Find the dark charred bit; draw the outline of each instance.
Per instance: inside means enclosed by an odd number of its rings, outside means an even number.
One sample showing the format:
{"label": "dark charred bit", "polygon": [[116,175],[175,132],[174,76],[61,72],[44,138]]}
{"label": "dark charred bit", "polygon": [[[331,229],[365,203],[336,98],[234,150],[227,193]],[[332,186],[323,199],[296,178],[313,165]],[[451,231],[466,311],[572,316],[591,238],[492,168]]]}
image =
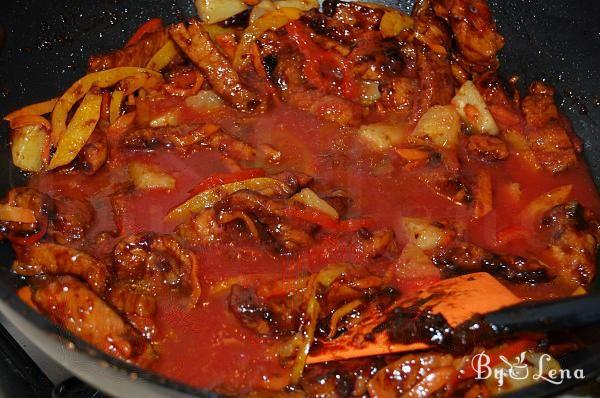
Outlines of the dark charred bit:
{"label": "dark charred bit", "polygon": [[341,191],[335,191],[330,194],[325,195],[323,199],[335,209],[341,217],[347,214],[348,210],[352,204],[352,200],[345,192]]}
{"label": "dark charred bit", "polygon": [[240,27],[244,28],[248,26],[249,23],[250,11],[248,8],[247,10],[232,16],[218,24],[224,27]]}
{"label": "dark charred bit", "polygon": [[239,285],[232,286],[230,295],[228,301],[229,309],[244,326],[254,331],[261,336],[272,336],[275,332],[273,315],[268,307],[263,301],[258,298],[253,290]]}
{"label": "dark charred bit", "polygon": [[339,0],[325,0],[322,5],[323,13],[324,14],[329,17],[332,17],[335,13],[337,9],[338,4],[342,2]]}
{"label": "dark charred bit", "polygon": [[547,267],[537,261],[518,256],[500,255],[489,252],[482,248],[465,242],[458,242],[449,247],[444,248],[434,254],[432,259],[435,265],[440,268],[446,277],[484,271],[504,279],[513,283],[528,283],[533,284],[547,281],[553,278]]}
{"label": "dark charred bit", "polygon": [[453,177],[445,181],[446,182],[439,187],[440,192],[447,195],[454,201],[458,203],[467,204],[473,202],[473,195],[471,191],[461,179]]}
{"label": "dark charred bit", "polygon": [[263,337],[269,337],[274,338],[291,335],[297,331],[299,326],[297,322],[298,316],[289,307],[287,302],[283,301],[272,305],[268,304],[260,297],[256,293],[253,289],[237,285],[233,285],[228,300],[229,309],[242,324],[245,327],[253,331]]}
{"label": "dark charred bit", "polygon": [[415,304],[405,307],[398,307],[391,311],[386,320],[373,329],[373,333],[379,333],[386,332],[391,343],[408,344],[420,342],[437,347],[446,352],[459,356],[472,352],[475,347],[487,347],[492,346],[497,342],[497,337],[492,326],[485,322],[479,315],[453,329],[442,315],[434,313],[428,308],[423,308],[422,304],[430,298],[426,298]]}
{"label": "dark charred bit", "polygon": [[565,204],[556,206],[549,210],[542,218],[541,227],[551,233],[551,238],[558,240],[568,227],[573,227],[578,231],[582,231],[588,228],[589,224],[586,218],[585,209],[579,202],[573,201]]}
{"label": "dark charred bit", "polygon": [[268,54],[262,58],[262,63],[269,80],[272,84],[277,85],[277,78],[275,72],[278,60],[276,54]]}
{"label": "dark charred bit", "polygon": [[428,157],[427,161],[429,166],[432,167],[436,167],[442,165],[443,157],[441,153],[439,152],[434,152]]}
{"label": "dark charred bit", "polygon": [[383,311],[388,308],[400,297],[401,293],[399,290],[391,286],[387,286],[380,289],[370,290],[365,291],[363,295],[365,302],[368,302],[379,311]]}
{"label": "dark charred bit", "polygon": [[104,135],[94,134],[89,141],[82,149],[76,159],[76,169],[81,169],[84,174],[89,175],[93,175],[99,170],[100,170],[107,160],[109,151],[107,139]]}
{"label": "dark charred bit", "polygon": [[319,364],[309,365],[305,370],[304,375],[300,383],[302,389],[309,397],[347,397],[358,396],[355,392],[364,390],[367,381],[380,369],[386,366],[387,362],[385,358],[381,357],[369,357]]}
{"label": "dark charred bit", "polygon": [[308,26],[319,35],[327,37],[340,43],[346,45],[352,44],[352,31],[343,23],[313,9],[305,13],[300,20]]}
{"label": "dark charred bit", "polygon": [[339,1],[336,2],[335,9],[331,16],[334,19],[342,23],[355,29],[373,30],[378,29],[382,17],[384,13],[382,9],[373,8],[355,2]]}
{"label": "dark charred bit", "polygon": [[509,150],[505,143],[499,138],[491,136],[476,134],[478,135],[473,135],[468,138],[467,149],[470,154],[483,161],[492,162],[503,160],[509,157]]}
{"label": "dark charred bit", "polygon": [[540,226],[540,236],[547,245],[544,258],[560,272],[569,278],[584,286],[588,285],[593,279],[595,275],[596,254],[600,237],[600,225],[593,214],[576,201],[572,201],[553,207],[542,216]]}
{"label": "dark charred bit", "polygon": [[369,258],[375,258],[387,255],[394,255],[397,251],[394,232],[389,229],[383,229],[375,231],[370,231],[365,228],[361,228],[354,236],[353,241],[357,249]]}
{"label": "dark charred bit", "polygon": [[[399,290],[391,286],[385,286],[376,288],[369,288],[362,292],[361,297],[362,303],[353,310],[340,319],[339,323],[331,336],[334,340],[347,333],[352,326],[346,322],[358,319],[366,308],[374,309],[382,313],[394,304],[401,294]],[[317,328],[315,335],[319,339],[329,339],[331,328],[331,314],[324,318],[320,319]],[[367,333],[371,336],[365,336],[365,340],[374,339],[373,333]],[[317,346],[312,347],[313,352],[319,351]]]}
{"label": "dark charred bit", "polygon": [[553,277],[545,266],[537,261],[528,259],[520,256],[494,256],[491,261],[484,260],[483,270],[489,272],[494,275],[501,277],[513,283],[523,283],[534,284],[551,280]]}
{"label": "dark charred bit", "polygon": [[291,191],[295,192],[309,185],[313,181],[313,177],[303,173],[299,172],[285,171],[274,175],[271,177],[282,182],[289,187]]}
{"label": "dark charred bit", "polygon": [[398,42],[394,40],[387,39],[382,42],[383,50],[385,57],[385,61],[381,67],[383,72],[387,72],[393,75],[398,75],[402,73],[405,68],[405,63],[404,58],[402,53],[402,49]]}

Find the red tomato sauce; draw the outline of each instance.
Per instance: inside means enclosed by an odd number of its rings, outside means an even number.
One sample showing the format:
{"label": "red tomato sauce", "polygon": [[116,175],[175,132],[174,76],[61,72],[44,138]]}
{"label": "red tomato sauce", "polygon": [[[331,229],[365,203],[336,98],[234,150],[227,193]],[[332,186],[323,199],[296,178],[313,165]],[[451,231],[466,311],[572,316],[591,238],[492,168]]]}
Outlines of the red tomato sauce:
{"label": "red tomato sauce", "polygon": [[[263,167],[267,174],[285,170],[301,171],[316,176],[316,187],[345,189],[353,200],[348,217],[369,218],[375,227],[392,226],[401,246],[406,240],[400,219],[405,216],[452,220],[465,225],[465,238],[482,247],[513,254],[534,254],[543,247],[530,239],[517,236],[507,243],[498,241],[499,231],[507,233],[523,226],[520,214],[532,199],[558,186],[570,184],[573,188],[570,196],[597,214],[600,209],[600,201],[586,166],[582,163],[556,176],[534,170],[517,154],[504,161],[493,164],[470,160],[461,155],[461,172],[468,178],[485,168],[492,174],[494,210],[481,219],[472,220],[470,208],[453,203],[418,180],[418,173],[404,173],[397,170],[393,153],[372,154],[355,136],[355,130],[319,120],[312,115],[280,105],[264,115],[240,118],[233,110],[200,117],[176,100],[151,105],[155,114],[179,108],[183,119],[188,122],[207,122],[218,119],[221,125],[255,145],[267,143],[283,153],[280,164],[256,164],[247,166]],[[292,257],[276,257],[257,246],[246,244],[207,249],[197,253],[200,261],[203,295],[197,307],[191,310],[166,297],[160,299],[157,320],[160,333],[159,354],[164,353],[151,369],[167,376],[196,386],[212,388],[225,384],[238,386],[242,390],[267,384],[272,376],[284,371],[273,352],[271,345],[240,325],[227,309],[227,293],[211,293],[212,288],[228,278],[260,274],[290,278],[305,272],[314,272],[333,262],[358,261],[354,253],[335,239],[326,239]],[[108,193],[127,180],[126,162],[134,159],[150,161],[176,178],[176,188],[167,193],[159,191],[138,192],[129,198],[123,226],[127,234],[142,231],[171,232],[176,225],[163,219],[168,211],[185,200],[193,188],[210,175],[230,171],[218,152],[205,149],[182,154],[173,150],[161,149],[150,152],[117,152],[108,165],[92,178],[79,175],[44,174],[32,178],[30,185],[51,194],[59,192],[75,197],[91,199],[98,216],[91,235],[115,228]],[[511,287],[523,297],[568,294],[559,287],[550,282],[541,288],[532,289]],[[435,280],[413,280],[399,281],[400,290],[406,292],[425,287]],[[102,247],[112,247],[118,238],[112,238],[88,250],[102,252]],[[520,184],[520,200],[509,193],[510,184]]]}

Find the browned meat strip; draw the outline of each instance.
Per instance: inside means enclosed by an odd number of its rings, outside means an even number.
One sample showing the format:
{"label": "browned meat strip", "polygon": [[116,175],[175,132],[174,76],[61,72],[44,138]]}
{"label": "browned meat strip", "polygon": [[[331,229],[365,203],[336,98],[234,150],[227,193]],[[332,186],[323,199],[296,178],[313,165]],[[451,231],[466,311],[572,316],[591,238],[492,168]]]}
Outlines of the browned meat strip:
{"label": "browned meat strip", "polygon": [[16,222],[0,221],[0,236],[24,238],[41,232],[46,227],[48,220],[48,214],[52,211],[54,204],[51,198],[47,195],[32,188],[24,187],[18,187],[10,190],[3,201],[7,205],[25,208],[33,211],[37,222],[29,224]]}
{"label": "browned meat strip", "polygon": [[244,211],[248,211],[259,216],[285,217],[285,209],[291,205],[286,201],[279,199],[274,199],[250,190],[243,190],[235,192],[216,204],[215,208],[219,214],[220,213],[237,210]]}
{"label": "browned meat strip", "polygon": [[577,202],[571,202],[554,207],[542,217],[541,226],[542,238],[549,243],[545,252],[548,257],[548,261],[553,265],[558,273],[580,285],[587,286],[593,279],[595,275],[596,253],[600,236],[600,231],[598,222],[589,211]]}
{"label": "browned meat strip", "polygon": [[132,131],[124,135],[122,141],[125,146],[132,148],[147,149],[151,149],[162,146],[170,147],[183,148],[189,147],[193,145],[204,145],[219,151],[232,158],[240,160],[252,160],[256,155],[256,150],[248,144],[222,131],[218,126],[210,124],[204,125],[185,125],[173,127],[146,128]]}
{"label": "browned meat strip", "polygon": [[463,242],[456,242],[448,246],[438,249],[433,255],[433,261],[447,276],[484,271],[505,279],[514,283],[535,283],[547,281],[552,278],[550,271],[545,265],[537,261],[518,256],[496,254],[489,252],[484,249],[469,243]]}
{"label": "browned meat strip", "polygon": [[256,111],[263,110],[266,105],[266,99],[248,90],[242,83],[239,77],[226,57],[216,47],[197,19],[191,19],[186,27],[185,23],[180,23],[173,25],[169,28],[170,35],[181,49],[206,76],[213,89],[236,108],[245,111]]}
{"label": "browned meat strip", "polygon": [[299,109],[304,110],[324,120],[344,125],[356,125],[362,117],[363,111],[360,105],[340,97],[333,95],[324,95],[316,90],[306,90],[302,91],[298,90],[293,92],[288,92],[284,94],[284,98],[287,103]]}
{"label": "browned meat strip", "polygon": [[432,106],[448,104],[454,95],[454,79],[449,58],[450,48],[450,35],[444,22],[435,16],[426,2],[415,11],[415,31],[417,42],[415,47],[416,53],[416,70],[418,78],[419,93],[414,116],[416,120]]}
{"label": "browned meat strip", "polygon": [[535,157],[542,167],[549,172],[556,173],[563,171],[576,163],[577,159],[575,149],[560,114],[554,102],[554,89],[540,82],[532,83],[527,96],[522,101],[522,111],[525,116],[527,139]]}
{"label": "browned meat strip", "polygon": [[423,151],[429,152],[428,156],[424,161],[408,162],[405,167],[409,170],[419,169],[419,180],[423,182],[441,196],[444,197],[457,204],[465,205],[471,203],[473,199],[473,194],[470,188],[466,184],[458,168],[458,161],[455,153],[448,151],[439,151],[434,148],[423,147]]}
{"label": "browned meat strip", "polygon": [[[312,365],[306,367],[302,378],[300,382],[303,389],[309,397],[329,397],[333,398],[366,395],[368,382],[378,370],[386,366],[387,362],[383,357],[371,357],[350,360],[338,361]],[[390,356],[387,359],[389,362]]]}
{"label": "browned meat strip", "polygon": [[138,292],[134,286],[122,283],[118,283],[111,286],[107,294],[107,301],[122,314],[126,317],[129,322],[146,338],[150,340],[156,335],[156,326],[153,318],[156,313],[156,298],[142,292]]}
{"label": "browned meat strip", "polygon": [[75,335],[83,339],[101,350],[118,358],[130,361],[140,365],[147,365],[155,356],[151,345],[98,296],[83,283],[74,278],[67,276],[61,276],[37,280],[32,283],[33,292],[32,299],[36,306],[54,321]]}
{"label": "browned meat strip", "polygon": [[[219,241],[225,232],[222,225],[236,220],[241,221],[248,227],[254,230],[256,227],[253,220],[248,217],[243,211],[238,210],[228,211],[227,214],[219,218],[215,208],[208,208],[194,216],[193,218],[177,227],[176,232],[187,244],[194,246],[205,245]],[[312,177],[302,173],[285,171],[270,177],[280,181],[286,185],[285,189],[281,192],[276,192],[274,196],[287,198],[312,182]],[[282,233],[290,232],[289,227],[283,227]],[[256,229],[255,233],[259,234]]]}
{"label": "browned meat strip", "polygon": [[331,18],[344,24],[348,30],[374,30],[379,28],[379,24],[384,13],[382,9],[367,6],[356,3],[336,0],[329,0],[324,2],[323,7],[323,13]]}
{"label": "browned meat strip", "polygon": [[216,219],[216,212],[212,207],[197,214],[189,221],[178,226],[175,233],[184,240],[188,244],[194,246],[205,245],[216,242],[220,239],[223,231]]}
{"label": "browned meat strip", "polygon": [[161,293],[170,288],[179,290],[190,297],[193,304],[195,304],[200,294],[200,287],[197,272],[197,261],[195,255],[181,246],[178,241],[168,235],[161,235],[151,232],[146,232],[132,235],[121,240],[115,247],[113,251],[113,259],[114,267],[118,280],[135,286],[141,291],[154,295]]}
{"label": "browned meat strip", "polygon": [[48,231],[48,235],[57,243],[64,245],[76,243],[80,242],[85,239],[86,234],[95,218],[95,210],[87,201],[64,196],[57,196],[54,198],[55,210],[52,215]]}
{"label": "browned meat strip", "polygon": [[281,305],[273,307],[273,303],[269,299],[269,303],[257,296],[254,290],[250,288],[246,288],[239,285],[233,285],[228,299],[229,309],[244,326],[262,336],[267,336],[271,337],[287,335],[296,330],[298,326],[293,316],[282,316],[282,310],[286,307]]}
{"label": "browned meat strip", "polygon": [[372,232],[364,228],[359,230],[355,236],[355,242],[359,251],[369,258],[379,257],[388,253],[395,253],[397,249],[393,230],[385,229]]}
{"label": "browned meat strip", "polygon": [[504,39],[497,31],[488,5],[485,0],[434,0],[434,9],[437,15],[448,20],[456,43],[461,56],[471,71],[476,72],[482,72],[488,69],[497,69],[498,63],[496,55],[504,45]]}
{"label": "browned meat strip", "polygon": [[140,41],[128,47],[103,55],[96,55],[89,58],[88,65],[88,71],[93,72],[124,66],[130,66],[145,67],[152,57],[167,41],[169,37],[166,29],[162,28],[154,32],[148,33],[143,36]]}
{"label": "browned meat strip", "polygon": [[509,155],[509,151],[507,145],[499,138],[487,135],[473,135],[468,137],[467,146],[467,150],[476,158],[485,161],[492,162],[506,159]]}
{"label": "browned meat strip", "polygon": [[22,249],[17,254],[17,258],[13,264],[13,270],[17,273],[22,275],[31,276],[42,274],[51,274],[55,275],[68,274],[77,276],[86,281],[89,285],[96,293],[101,294],[105,291],[109,274],[108,270],[105,264],[91,256],[81,251],[71,248],[52,243],[37,243]]}
{"label": "browned meat strip", "polygon": [[338,2],[332,1],[325,1],[324,4],[327,8],[329,12],[326,14],[314,9],[307,12],[301,17],[301,20],[317,33],[345,45],[350,44],[353,38],[353,31],[342,21],[332,17],[335,12],[335,7]]}
{"label": "browned meat strip", "polygon": [[75,161],[76,166],[75,167],[82,170],[86,175],[93,175],[107,162],[109,150],[105,133],[95,132],[90,138],[77,157]]}
{"label": "browned meat strip", "polygon": [[206,144],[213,149],[217,150],[232,158],[239,160],[253,160],[256,156],[256,150],[250,145],[234,137],[219,130],[218,132],[210,135],[207,139]]}
{"label": "browned meat strip", "polygon": [[[317,229],[316,225],[289,218],[286,213],[287,208],[298,205],[283,199],[276,199],[248,190],[243,190],[234,193],[217,203],[214,207],[217,213],[217,220],[221,223],[228,223],[239,218],[239,212],[252,218],[249,222],[253,223],[252,219],[256,219],[260,225],[246,225],[253,234],[258,234],[257,238],[262,238],[261,228],[269,238],[275,241],[277,251],[292,252],[300,248],[310,245],[313,241],[313,235]],[[255,226],[256,232],[251,231]]]}
{"label": "browned meat strip", "polygon": [[403,356],[396,361],[379,370],[369,381],[367,386],[370,397],[387,397],[390,391],[394,392],[392,396],[404,396],[409,397],[422,395],[421,391],[427,391],[424,396],[450,397],[457,387],[448,383],[454,376],[456,372],[453,355],[432,352],[421,354],[410,354]]}
{"label": "browned meat strip", "polygon": [[153,128],[144,128],[132,131],[125,134],[122,139],[123,146],[139,149],[152,149],[163,146],[172,147],[183,147],[201,143],[205,141],[209,135],[217,131],[218,127],[214,125],[183,125],[179,126],[173,126]]}
{"label": "browned meat strip", "polygon": [[289,171],[284,171],[277,174],[271,176],[271,177],[280,181],[286,185],[288,189],[288,196],[299,191],[301,189],[308,186],[313,180],[313,177],[307,174],[299,172]]}

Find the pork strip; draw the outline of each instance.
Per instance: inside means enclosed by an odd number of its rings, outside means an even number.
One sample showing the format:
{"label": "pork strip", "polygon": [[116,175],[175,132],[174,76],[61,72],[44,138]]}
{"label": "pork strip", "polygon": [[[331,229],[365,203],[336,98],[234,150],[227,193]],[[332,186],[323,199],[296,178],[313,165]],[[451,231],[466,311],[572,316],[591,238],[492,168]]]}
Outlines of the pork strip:
{"label": "pork strip", "polygon": [[91,56],[88,62],[88,72],[96,72],[117,67],[130,66],[141,67],[145,67],[152,57],[161,47],[165,45],[169,37],[167,30],[163,28],[153,32],[145,34],[138,42],[130,46],[112,52],[107,54],[97,55]]}
{"label": "pork strip", "polygon": [[525,118],[527,139],[536,159],[544,169],[554,174],[561,172],[576,164],[577,160],[575,149],[557,107],[554,102],[554,89],[540,82],[532,83],[527,96],[523,99],[521,108]]}
{"label": "pork strip", "polygon": [[143,365],[151,361],[155,355],[150,344],[97,295],[87,287],[87,285],[70,276],[58,276],[32,282],[32,300],[38,309],[50,317],[54,322],[103,351],[118,358]]}
{"label": "pork strip", "polygon": [[265,99],[247,89],[242,83],[240,78],[226,57],[218,49],[197,19],[191,19],[186,28],[185,23],[175,24],[169,27],[169,33],[175,42],[190,59],[206,76],[213,89],[223,98],[236,108],[245,111],[254,111],[263,110],[266,104]]}

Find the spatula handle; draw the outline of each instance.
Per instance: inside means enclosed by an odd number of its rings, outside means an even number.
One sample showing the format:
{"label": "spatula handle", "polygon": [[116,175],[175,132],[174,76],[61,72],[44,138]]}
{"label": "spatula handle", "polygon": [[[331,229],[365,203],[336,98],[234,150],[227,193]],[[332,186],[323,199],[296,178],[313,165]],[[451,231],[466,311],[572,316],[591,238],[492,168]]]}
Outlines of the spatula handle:
{"label": "spatula handle", "polygon": [[562,299],[540,302],[529,302],[508,307],[484,316],[484,320],[494,327],[499,334],[503,335],[527,331],[545,331],[566,329],[589,326],[600,323],[600,294],[594,293]]}

